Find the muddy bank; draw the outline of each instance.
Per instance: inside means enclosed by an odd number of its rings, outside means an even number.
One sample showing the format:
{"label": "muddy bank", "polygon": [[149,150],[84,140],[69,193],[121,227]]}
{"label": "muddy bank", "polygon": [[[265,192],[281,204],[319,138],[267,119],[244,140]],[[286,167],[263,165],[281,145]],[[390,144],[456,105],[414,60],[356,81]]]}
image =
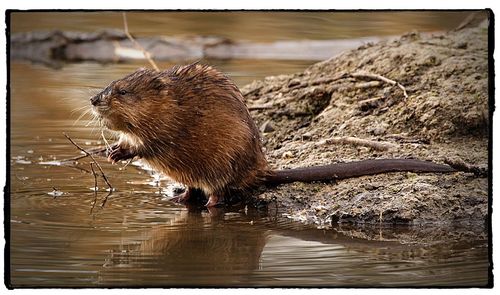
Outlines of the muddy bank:
{"label": "muddy bank", "polygon": [[[251,83],[242,89],[253,116],[261,128],[268,159],[275,168],[283,169],[378,158],[415,158],[442,163],[448,160],[459,160],[484,168],[488,166],[489,109],[488,102],[488,23],[483,21],[479,26],[430,36],[410,33],[395,40],[365,45],[314,65],[301,73],[271,77]],[[488,212],[488,177],[477,177],[471,173],[458,172],[445,175],[433,174],[395,173],[342,180],[335,183],[289,184],[261,193],[257,198],[278,204],[279,210],[292,219],[323,226],[340,223],[378,223],[433,224],[481,223],[486,220]],[[382,143],[383,147],[361,145],[335,140],[350,137]],[[400,83],[392,86],[391,81]]]}

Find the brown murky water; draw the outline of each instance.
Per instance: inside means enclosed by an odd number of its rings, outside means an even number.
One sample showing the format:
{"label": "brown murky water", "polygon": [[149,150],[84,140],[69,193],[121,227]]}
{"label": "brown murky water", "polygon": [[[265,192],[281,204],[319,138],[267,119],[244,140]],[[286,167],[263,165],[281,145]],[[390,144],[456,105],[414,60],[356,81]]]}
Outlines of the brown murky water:
{"label": "brown murky water", "polygon": [[[169,182],[137,165],[112,165],[101,159],[101,163],[116,190],[108,199],[104,208],[99,207],[106,194],[106,185],[99,180],[98,204],[91,214],[94,180],[89,171],[89,162],[84,160],[76,167],[51,165],[51,161],[73,157],[79,153],[61,133],[66,132],[81,145],[89,148],[102,143],[100,129],[90,124],[87,116],[78,119],[88,106],[88,98],[96,89],[144,64],[101,65],[92,63],[70,64],[58,70],[17,61],[10,64],[10,276],[13,287],[34,286],[78,286],[85,287],[108,286],[485,286],[488,281],[488,245],[484,228],[458,227],[446,233],[437,228],[376,228],[382,241],[401,232],[409,235],[433,237],[407,244],[395,239],[390,242],[353,238],[340,229],[320,230],[298,225],[280,217],[279,212],[263,213],[252,209],[214,214],[201,210],[190,210],[168,200]],[[198,14],[194,13],[154,14],[135,13],[129,15],[130,25],[141,34],[217,34],[251,40],[347,38],[371,35],[398,34],[415,28],[428,31],[448,29],[460,22],[464,15],[456,13],[436,14],[419,12],[394,15],[366,13],[360,14],[298,13],[273,15],[269,13]],[[120,14],[87,13],[70,14],[13,15],[13,31],[57,28],[89,31],[106,27],[122,28]],[[266,76],[303,70],[313,61],[270,61],[208,61],[230,75],[240,86]],[[357,228],[352,232],[363,233],[365,229]]]}

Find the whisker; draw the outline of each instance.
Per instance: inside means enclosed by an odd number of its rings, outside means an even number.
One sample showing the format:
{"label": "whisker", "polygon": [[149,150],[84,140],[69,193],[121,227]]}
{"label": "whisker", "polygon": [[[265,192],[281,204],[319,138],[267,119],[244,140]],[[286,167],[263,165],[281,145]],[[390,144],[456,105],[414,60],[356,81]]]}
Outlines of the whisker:
{"label": "whisker", "polygon": [[79,112],[85,109],[89,108],[89,105],[83,105],[85,106],[78,107],[72,110],[71,113],[72,114],[77,113],[75,112]]}
{"label": "whisker", "polygon": [[80,120],[81,119],[91,111],[91,109],[89,108],[78,117],[73,124],[74,127]]}
{"label": "whisker", "polygon": [[86,93],[92,96],[93,96],[100,92],[103,88],[102,86],[83,85],[81,86],[86,87]]}

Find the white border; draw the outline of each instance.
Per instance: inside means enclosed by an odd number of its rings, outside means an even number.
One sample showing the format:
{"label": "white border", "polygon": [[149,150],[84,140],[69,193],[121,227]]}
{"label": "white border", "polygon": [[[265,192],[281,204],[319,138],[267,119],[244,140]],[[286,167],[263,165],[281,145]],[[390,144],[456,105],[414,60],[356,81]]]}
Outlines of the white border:
{"label": "white border", "polygon": [[[140,0],[142,1],[110,0],[105,1],[89,0],[80,2],[74,1],[57,1],[51,0],[37,1],[33,0],[11,1],[0,1],[0,5],[2,9],[1,22],[2,33],[0,39],[2,45],[0,53],[0,64],[4,65],[0,75],[0,93],[5,97],[6,76],[5,27],[5,9],[142,9],[475,9],[492,8],[495,13],[499,13],[499,1],[495,0],[456,1],[437,1],[433,0],[405,1],[370,0],[356,1],[325,1],[317,0],[297,1],[289,0],[259,1],[255,0],[237,1],[217,1],[187,0],[171,2]],[[272,292],[301,295],[305,293],[324,294],[347,294],[355,292],[357,294],[371,294],[375,293],[392,294],[399,294],[402,290],[394,289],[384,289],[380,290],[372,289],[353,290],[349,289],[273,289]],[[495,291],[489,289],[430,289],[404,289],[405,294],[443,293],[448,294],[491,294]],[[132,289],[95,290],[91,289],[73,290],[49,290],[41,289],[36,291],[46,295],[55,292],[69,292],[74,293],[93,292],[112,294],[134,294],[143,291]],[[220,295],[233,293],[248,294],[258,292],[269,292],[269,290],[255,289],[217,289],[213,290],[201,290],[201,292]],[[498,247],[500,243],[498,237],[499,213],[494,211],[493,218],[494,232],[493,236],[494,254],[494,262],[498,263]],[[1,144],[0,149],[0,184],[5,185],[5,144]],[[165,292],[174,293],[199,293],[199,290],[148,289],[147,293],[161,294]],[[498,103],[493,124],[495,149],[499,149],[499,136]],[[6,114],[5,103],[0,103],[0,120],[1,138],[5,138],[5,130]],[[500,178],[494,174],[493,183],[493,191],[497,193],[500,189],[498,184]],[[3,281],[3,250],[5,246],[3,238],[0,245],[2,251],[0,258],[2,262],[0,274]],[[18,294],[32,294],[33,290],[18,289],[10,292]],[[495,157],[493,163],[495,172],[499,170],[500,161]],[[500,73],[497,69],[499,62],[497,50],[494,55],[496,62],[496,77]],[[495,38],[497,45],[499,41],[499,29],[495,29]],[[499,208],[498,203],[500,199],[495,199],[494,207]],[[3,214],[1,214],[2,232],[3,234]],[[498,23],[500,14],[496,14],[496,23]],[[6,289],[2,282],[1,287],[3,293]],[[498,270],[500,265],[494,264]]]}

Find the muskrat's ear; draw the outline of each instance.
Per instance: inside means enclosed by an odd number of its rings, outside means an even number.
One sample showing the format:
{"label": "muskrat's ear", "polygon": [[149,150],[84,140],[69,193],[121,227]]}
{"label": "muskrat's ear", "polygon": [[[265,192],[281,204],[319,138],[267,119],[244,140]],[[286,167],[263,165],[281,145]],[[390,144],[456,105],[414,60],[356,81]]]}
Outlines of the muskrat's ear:
{"label": "muskrat's ear", "polygon": [[150,82],[150,86],[154,89],[158,90],[162,90],[166,88],[167,85],[163,79],[164,78],[160,75],[155,75]]}

